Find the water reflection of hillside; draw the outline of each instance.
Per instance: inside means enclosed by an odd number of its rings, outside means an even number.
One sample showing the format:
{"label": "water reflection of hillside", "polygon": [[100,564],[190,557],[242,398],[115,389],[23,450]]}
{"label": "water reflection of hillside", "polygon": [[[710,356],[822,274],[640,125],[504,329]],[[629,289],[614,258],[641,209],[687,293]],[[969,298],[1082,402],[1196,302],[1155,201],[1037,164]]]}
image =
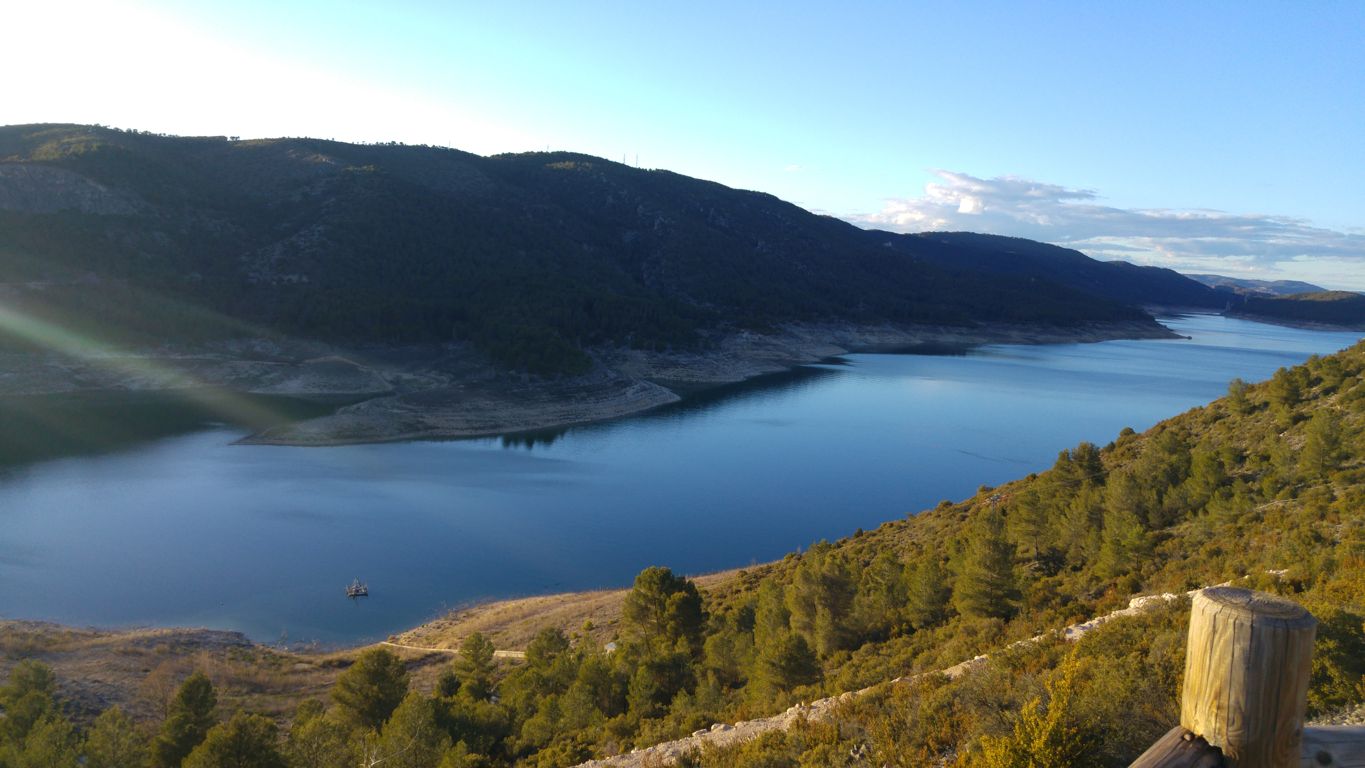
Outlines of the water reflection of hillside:
{"label": "water reflection of hillside", "polygon": [[532,449],[552,446],[568,433],[591,434],[614,428],[625,420],[637,423],[665,420],[675,420],[698,416],[741,402],[755,402],[792,395],[841,374],[839,367],[847,363],[836,359],[818,365],[804,366],[790,370],[761,376],[741,382],[702,389],[686,394],[680,401],[655,408],[645,412],[607,421],[507,434],[499,437],[502,447],[510,449]]}
{"label": "water reflection of hillside", "polygon": [[112,453],[156,440],[196,432],[218,423],[254,431],[293,420],[317,417],[332,412],[339,404],[268,395],[247,395],[207,389],[164,392],[86,392],[0,397],[0,467],[13,467],[51,459]]}

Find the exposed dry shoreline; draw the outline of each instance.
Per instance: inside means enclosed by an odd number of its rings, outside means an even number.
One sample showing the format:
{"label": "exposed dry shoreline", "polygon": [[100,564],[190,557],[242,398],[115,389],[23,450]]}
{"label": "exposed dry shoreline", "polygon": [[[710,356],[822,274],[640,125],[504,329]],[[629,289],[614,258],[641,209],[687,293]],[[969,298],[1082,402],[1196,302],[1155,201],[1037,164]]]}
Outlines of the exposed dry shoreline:
{"label": "exposed dry shoreline", "polygon": [[1052,344],[1177,337],[1156,322],[1126,322],[1067,327],[997,324],[966,327],[823,324],[791,325],[766,333],[736,332],[714,338],[703,352],[653,352],[616,348],[592,350],[596,365],[587,375],[549,381],[498,372],[466,345],[344,350],[309,342],[245,341],[196,350],[97,351],[75,356],[56,354],[0,354],[0,396],[83,392],[168,392],[210,388],[242,393],[353,401],[329,415],[262,429],[242,442],[262,444],[312,446],[488,436],[564,427],[640,413],[682,399],[685,393],[747,380],[853,352],[967,348],[988,344]]}
{"label": "exposed dry shoreline", "polygon": [[680,400],[684,392],[740,382],[856,351],[898,351],[926,347],[967,348],[991,343],[1032,344],[1090,342],[1120,338],[1170,338],[1174,335],[1162,326],[1142,322],[1067,328],[995,325],[971,328],[819,325],[788,326],[772,334],[742,333],[727,335],[705,352],[661,353],[616,349],[594,351],[598,364],[588,375],[561,381],[520,381],[503,377],[487,380],[466,378],[435,387],[378,397],[340,409],[333,415],[276,428],[249,438],[244,442],[289,445],[333,445],[350,443],[487,436],[562,427],[631,415]]}

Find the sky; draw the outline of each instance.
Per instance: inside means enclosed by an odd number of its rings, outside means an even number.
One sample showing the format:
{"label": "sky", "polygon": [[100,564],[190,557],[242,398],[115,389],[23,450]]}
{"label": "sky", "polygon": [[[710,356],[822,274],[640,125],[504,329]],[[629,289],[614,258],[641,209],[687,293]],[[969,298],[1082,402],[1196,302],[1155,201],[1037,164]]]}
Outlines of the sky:
{"label": "sky", "polygon": [[1265,279],[1305,279],[1330,288],[1365,289],[1365,2],[851,2],[515,2],[312,0],[72,0],[63,4],[0,0],[6,31],[0,66],[6,74],[0,124],[73,121],[183,135],[298,136],[450,146],[481,154],[562,148],[759,190],[862,226],[904,231],[967,230],[1022,236],[1077,248],[1100,258]]}

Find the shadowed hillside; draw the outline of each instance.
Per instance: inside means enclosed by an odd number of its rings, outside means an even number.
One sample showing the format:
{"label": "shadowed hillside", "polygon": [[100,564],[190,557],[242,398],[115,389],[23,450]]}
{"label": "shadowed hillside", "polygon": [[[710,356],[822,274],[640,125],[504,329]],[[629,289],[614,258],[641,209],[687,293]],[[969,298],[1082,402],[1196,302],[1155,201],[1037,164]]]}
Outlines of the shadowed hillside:
{"label": "shadowed hillside", "polygon": [[929,262],[979,270],[988,273],[1054,281],[1125,304],[1180,307],[1222,310],[1238,301],[1238,296],[1230,291],[1207,286],[1169,269],[1140,266],[1121,261],[1101,262],[1075,250],[1019,238],[963,232],[929,232],[904,237],[913,239],[900,242]]}
{"label": "shadowed hillside", "polygon": [[1365,295],[1341,291],[1322,291],[1275,297],[1247,297],[1245,303],[1230,314],[1256,320],[1296,324],[1322,325],[1351,328],[1365,328]]}
{"label": "shadowed hillside", "polygon": [[696,347],[705,343],[705,332],[804,321],[970,325],[994,321],[1059,326],[1148,319],[1129,300],[1049,279],[1023,281],[976,264],[992,247],[895,236],[895,248],[846,223],[810,213],[771,196],[565,152],[486,157],[426,146],[360,145],[309,139],[234,141],[223,138],[179,138],[80,126],[34,125],[0,128],[0,275],[10,303],[34,314],[132,341],[198,340],[277,332],[341,343],[401,343],[468,340],[503,366],[543,373],[583,371],[589,364],[583,349],[605,344],[651,349]]}

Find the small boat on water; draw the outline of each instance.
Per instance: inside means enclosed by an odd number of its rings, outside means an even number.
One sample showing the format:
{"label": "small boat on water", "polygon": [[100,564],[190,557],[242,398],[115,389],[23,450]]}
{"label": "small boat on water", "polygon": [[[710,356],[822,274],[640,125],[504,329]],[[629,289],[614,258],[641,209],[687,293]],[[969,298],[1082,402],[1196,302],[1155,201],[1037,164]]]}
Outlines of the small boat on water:
{"label": "small boat on water", "polygon": [[346,589],[347,597],[351,599],[368,596],[368,586],[357,578]]}

